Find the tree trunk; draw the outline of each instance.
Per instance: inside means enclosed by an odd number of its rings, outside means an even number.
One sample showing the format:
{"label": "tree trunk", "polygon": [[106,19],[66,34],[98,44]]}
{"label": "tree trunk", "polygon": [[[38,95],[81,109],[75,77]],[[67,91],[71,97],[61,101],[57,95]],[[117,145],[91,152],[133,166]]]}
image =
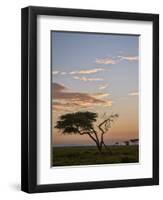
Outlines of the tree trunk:
{"label": "tree trunk", "polygon": [[88,134],[90,137],[95,143],[100,154],[101,152],[102,154],[102,146],[100,142],[98,141],[100,140],[97,140],[94,138],[89,134]]}
{"label": "tree trunk", "polygon": [[107,146],[106,145],[104,142],[105,141],[102,141],[102,145],[106,148],[105,149],[109,151],[110,155],[112,155],[112,153],[111,149]]}
{"label": "tree trunk", "polygon": [[102,153],[102,145],[98,144],[97,147],[100,153]]}

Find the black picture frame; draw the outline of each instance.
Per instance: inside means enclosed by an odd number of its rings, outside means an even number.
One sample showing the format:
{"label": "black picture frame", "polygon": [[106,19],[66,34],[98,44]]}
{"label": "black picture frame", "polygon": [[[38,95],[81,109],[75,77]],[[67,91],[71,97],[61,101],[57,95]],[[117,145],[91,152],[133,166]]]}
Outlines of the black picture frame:
{"label": "black picture frame", "polygon": [[[21,95],[22,99],[21,110],[21,190],[29,193],[46,192],[63,191],[74,190],[95,189],[106,188],[125,187],[136,186],[159,185],[159,14],[130,13],[126,12],[119,12],[105,11],[93,10],[71,9],[60,8],[38,7],[31,6],[22,9],[21,16],[21,56],[22,77],[21,86]],[[153,24],[153,178],[146,178],[122,180],[104,181],[87,182],[87,179],[85,182],[39,185],[37,183],[37,15],[47,15],[79,17],[110,19],[136,20],[139,21],[151,21]]]}

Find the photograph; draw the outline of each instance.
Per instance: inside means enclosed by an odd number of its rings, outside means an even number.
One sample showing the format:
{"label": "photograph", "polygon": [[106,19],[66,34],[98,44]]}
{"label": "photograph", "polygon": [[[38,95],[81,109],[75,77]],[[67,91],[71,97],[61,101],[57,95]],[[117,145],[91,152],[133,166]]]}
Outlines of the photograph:
{"label": "photograph", "polygon": [[107,164],[138,163],[139,161],[139,126],[139,35],[132,35],[108,33],[93,33],[79,32],[57,31],[51,31],[51,115],[52,119],[51,126],[52,133],[51,142],[51,167],[62,166],[69,166],[92,165]]}

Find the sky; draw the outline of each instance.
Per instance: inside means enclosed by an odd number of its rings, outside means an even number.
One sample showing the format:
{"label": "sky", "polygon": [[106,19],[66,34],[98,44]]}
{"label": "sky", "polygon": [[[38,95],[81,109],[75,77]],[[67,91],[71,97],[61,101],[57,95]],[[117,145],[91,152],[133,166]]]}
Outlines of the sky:
{"label": "sky", "polygon": [[97,123],[100,123],[106,115],[118,113],[119,117],[105,136],[105,143],[110,144],[117,141],[139,138],[138,112],[139,86],[138,80],[139,68],[139,36],[133,35],[104,34],[90,33],[65,32],[53,31],[51,34],[51,45],[52,91],[52,145],[90,145],[94,144],[88,136],[72,135],[63,135],[56,129],[54,127],[57,121],[62,114],[80,111],[88,111],[98,113],[99,118]]}

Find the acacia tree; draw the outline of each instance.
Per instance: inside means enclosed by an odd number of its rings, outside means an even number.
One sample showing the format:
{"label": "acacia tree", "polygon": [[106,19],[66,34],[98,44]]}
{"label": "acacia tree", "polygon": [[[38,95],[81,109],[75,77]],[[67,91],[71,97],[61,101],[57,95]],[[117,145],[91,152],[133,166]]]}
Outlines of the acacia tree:
{"label": "acacia tree", "polygon": [[88,135],[95,143],[100,153],[102,152],[103,145],[104,147],[109,149],[106,145],[104,141],[104,135],[108,132],[111,127],[111,126],[115,119],[119,117],[119,115],[117,114],[112,114],[108,116],[105,116],[105,120],[104,118],[103,121],[98,124],[97,123],[98,114],[93,112],[87,112],[89,111],[85,112],[80,112],[70,113],[60,116],[60,118],[55,127],[56,128],[61,130],[63,134],[71,134]]}

